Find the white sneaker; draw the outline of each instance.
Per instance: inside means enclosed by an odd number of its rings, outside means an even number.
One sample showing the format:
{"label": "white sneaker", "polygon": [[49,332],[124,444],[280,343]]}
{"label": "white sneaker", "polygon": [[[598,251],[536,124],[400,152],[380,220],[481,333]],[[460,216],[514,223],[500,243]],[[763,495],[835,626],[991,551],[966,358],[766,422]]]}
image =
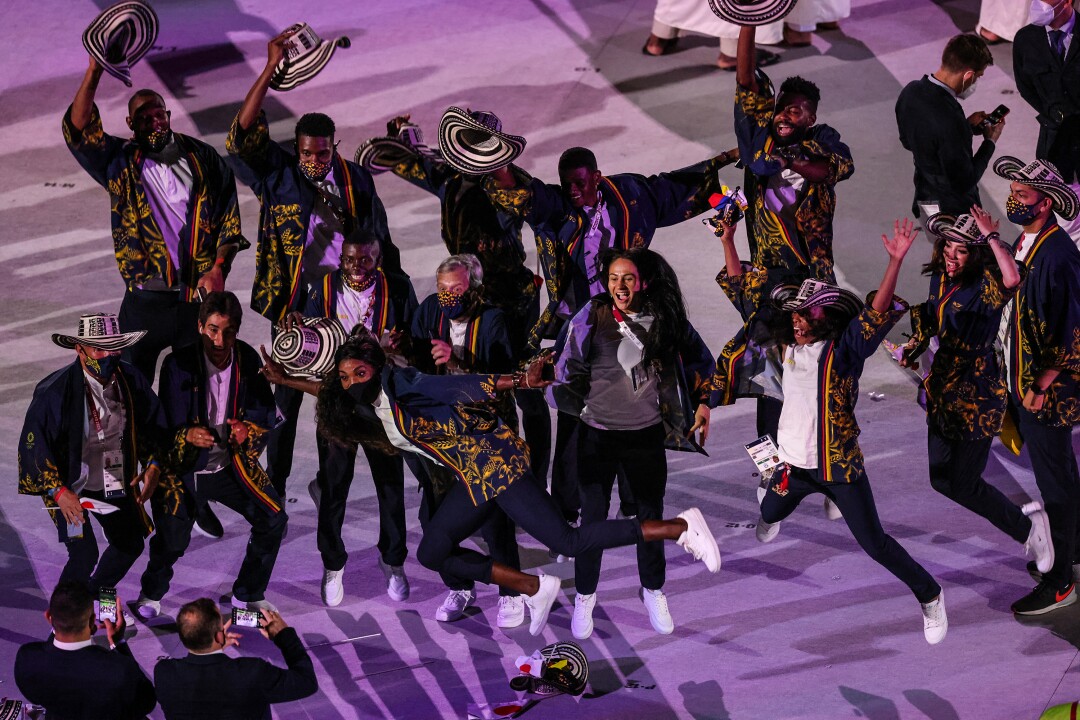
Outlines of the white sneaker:
{"label": "white sneaker", "polygon": [[929,644],[936,645],[944,639],[948,629],[948,622],[942,591],[935,600],[925,604],[920,604],[924,621],[924,637]]}
{"label": "white sneaker", "polygon": [[1031,526],[1028,537],[1024,544],[1026,553],[1034,559],[1038,570],[1042,573],[1050,572],[1055,560],[1055,553],[1050,534],[1050,524],[1046,513],[1039,502],[1030,502],[1021,507],[1022,512],[1030,518]]}
{"label": "white sneaker", "polygon": [[695,508],[690,508],[677,516],[687,522],[688,528],[677,540],[677,544],[684,548],[687,552],[693,554],[695,559],[703,561],[710,572],[715,573],[719,571],[721,564],[721,559],[717,543],[710,531],[699,509]]}
{"label": "white sneaker", "polygon": [[780,522],[770,523],[766,522],[759,517],[756,527],[755,532],[757,540],[762,543],[768,543],[775,539],[779,532],[781,523]]}
{"label": "white sneaker", "polygon": [[673,633],[674,625],[669,609],[666,596],[661,589],[653,590],[641,588],[641,597],[649,616],[653,628],[660,634],[667,635]]}
{"label": "white sneaker", "polygon": [[825,497],[824,502],[824,512],[827,519],[835,521],[841,519],[843,516],[837,505],[829,497]]}
{"label": "white sneaker", "polygon": [[525,605],[522,596],[500,596],[497,617],[497,627],[502,628],[512,628],[520,626],[524,622],[525,612]]}
{"label": "white sneaker", "polygon": [[453,622],[458,620],[464,616],[466,609],[474,604],[476,596],[474,590],[450,590],[440,607],[436,610],[435,617],[439,622]]}
{"label": "white sneaker", "polygon": [[329,607],[336,607],[343,601],[343,584],[342,580],[343,572],[343,568],[338,570],[325,569],[322,584],[322,600],[325,605]]}
{"label": "white sneaker", "polygon": [[271,603],[265,599],[253,601],[247,601],[239,600],[234,594],[230,601],[232,606],[241,609],[246,609],[259,611],[266,610],[276,613],[278,612],[277,608]]}
{"label": "white sneaker", "polygon": [[571,624],[572,635],[579,640],[584,640],[590,637],[594,629],[593,612],[596,602],[596,593],[588,594],[577,593]]}
{"label": "white sneaker", "polygon": [[561,579],[556,576],[540,574],[539,579],[540,586],[536,594],[524,597],[524,602],[530,613],[530,624],[529,631],[531,635],[536,636],[540,634],[546,625],[548,616],[561,587]]}
{"label": "white sneaker", "polygon": [[379,565],[387,579],[387,595],[393,600],[399,602],[406,600],[410,594],[410,586],[407,578],[404,572],[403,566],[388,566],[380,557]]}
{"label": "white sneaker", "polygon": [[151,599],[140,593],[138,598],[135,603],[137,612],[139,616],[145,619],[151,619],[158,616],[161,610],[161,606],[160,601]]}

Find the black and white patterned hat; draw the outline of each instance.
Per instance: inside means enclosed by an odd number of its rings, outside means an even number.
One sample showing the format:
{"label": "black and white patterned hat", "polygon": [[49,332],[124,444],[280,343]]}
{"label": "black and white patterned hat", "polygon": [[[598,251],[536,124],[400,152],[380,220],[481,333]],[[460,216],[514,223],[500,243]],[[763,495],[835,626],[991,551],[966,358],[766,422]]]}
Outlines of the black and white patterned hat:
{"label": "black and white patterned hat", "polygon": [[108,351],[116,351],[129,347],[145,336],[147,331],[138,331],[124,333],[120,332],[117,316],[111,313],[93,313],[80,316],[77,334],[73,336],[58,334],[52,334],[52,341],[59,346],[68,349],[74,349],[77,344]]}
{"label": "black and white patterned hat", "polygon": [[[544,696],[562,693],[579,696],[586,690],[589,674],[588,661],[581,647],[571,641],[563,641],[546,646],[527,658],[519,658],[518,669],[522,674],[511,679],[510,684],[512,689]],[[541,667],[533,667],[537,662]]]}
{"label": "black and white patterned hat", "polygon": [[963,214],[957,217],[944,213],[936,213],[927,219],[926,224],[927,230],[933,235],[969,245],[986,245],[989,241],[982,236],[974,217],[969,214]]}
{"label": "black and white patterned hat", "polygon": [[158,33],[158,18],[150,5],[140,0],[125,0],[106,9],[87,27],[82,36],[83,44],[87,51],[104,70],[131,87],[130,68],[138,62],[154,44]]}
{"label": "black and white patterned hat", "polygon": [[311,378],[320,379],[334,369],[334,356],[337,350],[346,339],[346,333],[339,321],[329,318],[306,318],[302,326],[279,332],[273,341],[271,358],[281,364],[290,377]]}
{"label": "black and white patterned hat", "polygon": [[1053,164],[1045,160],[1038,160],[1026,165],[1017,158],[1010,156],[1001,156],[994,164],[993,168],[995,173],[1003,178],[1033,187],[1051,198],[1054,210],[1066,220],[1073,220],[1080,211],[1080,200],[1075,192],[1064,180],[1061,174]]}
{"label": "black and white patterned hat", "polygon": [[790,285],[779,285],[772,290],[770,297],[775,305],[784,312],[792,312],[808,310],[815,307],[832,307],[853,317],[863,310],[864,304],[855,293],[832,284],[812,279],[805,279],[800,286]]}
{"label": "black and white patterned hat", "polygon": [[485,174],[508,165],[522,153],[526,144],[525,138],[502,132],[502,123],[495,114],[487,111],[469,111],[456,107],[450,107],[441,118],[439,133],[439,148],[446,162],[459,171],[469,174]]}
{"label": "black and white patterned hat", "polygon": [[372,138],[362,144],[356,151],[354,161],[374,175],[391,170],[398,164],[418,155],[441,160],[441,155],[434,149],[425,144],[419,126],[411,123],[405,123],[400,128],[396,137],[388,136]]}
{"label": "black and white patterned hat", "polygon": [[295,32],[285,43],[285,56],[278,65],[270,81],[270,87],[278,91],[288,91],[315,77],[328,63],[338,47],[347,48],[351,45],[349,38],[343,36],[332,40],[323,40],[305,23],[291,25],[285,32]]}
{"label": "black and white patterned hat", "polygon": [[781,19],[790,13],[796,4],[796,0],[709,0],[710,7],[714,14],[723,20],[737,25],[750,26],[764,25]]}

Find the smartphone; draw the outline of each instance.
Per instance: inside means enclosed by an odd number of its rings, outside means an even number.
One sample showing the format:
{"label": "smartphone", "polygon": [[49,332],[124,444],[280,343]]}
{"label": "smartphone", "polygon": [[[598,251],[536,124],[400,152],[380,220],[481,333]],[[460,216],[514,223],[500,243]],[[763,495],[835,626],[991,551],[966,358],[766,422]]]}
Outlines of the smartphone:
{"label": "smartphone", "polygon": [[256,610],[243,609],[234,607],[232,610],[232,624],[234,627],[257,628],[260,626],[260,621],[262,617],[260,611]]}
{"label": "smartphone", "polygon": [[208,294],[208,292],[205,287],[198,287],[196,293],[197,291],[197,298],[196,302],[204,302]]}
{"label": "smartphone", "polygon": [[991,127],[998,124],[1009,114],[1010,110],[1008,107],[1002,104],[984,118],[981,124],[982,127]]}
{"label": "smartphone", "polygon": [[115,623],[117,619],[117,611],[116,588],[101,588],[99,591],[97,620],[102,621],[108,620]]}

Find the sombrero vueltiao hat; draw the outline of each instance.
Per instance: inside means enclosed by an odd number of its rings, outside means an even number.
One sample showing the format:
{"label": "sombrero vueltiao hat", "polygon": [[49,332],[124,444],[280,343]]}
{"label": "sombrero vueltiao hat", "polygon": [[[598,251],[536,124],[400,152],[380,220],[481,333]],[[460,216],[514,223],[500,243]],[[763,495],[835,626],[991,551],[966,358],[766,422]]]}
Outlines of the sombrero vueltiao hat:
{"label": "sombrero vueltiao hat", "polygon": [[23,712],[24,704],[21,700],[13,699],[4,699],[0,704],[0,720],[21,720],[24,716]]}
{"label": "sombrero vueltiao hat", "polygon": [[963,214],[957,217],[944,213],[936,213],[928,218],[926,224],[928,231],[936,236],[970,245],[985,245],[989,242],[981,233],[973,216],[968,214]]}
{"label": "sombrero vueltiao hat", "polygon": [[543,696],[561,693],[579,696],[583,693],[587,685],[589,674],[588,661],[581,647],[570,641],[553,643],[535,652],[531,656],[518,658],[516,664],[517,670],[522,674],[510,680],[511,689],[529,692]]}
{"label": "sombrero vueltiao hat", "polygon": [[391,170],[398,164],[418,155],[434,158],[440,157],[438,152],[425,144],[419,126],[411,123],[401,125],[396,137],[388,136],[372,138],[365,142],[357,149],[354,161],[374,175]]}
{"label": "sombrero vueltiao hat", "polygon": [[335,352],[346,339],[345,330],[337,319],[325,318],[310,318],[305,320],[302,326],[279,332],[273,340],[271,358],[282,365],[289,376],[305,378],[320,378],[333,369]]}
{"label": "sombrero vueltiao hat", "polygon": [[714,14],[723,20],[737,25],[750,26],[764,25],[781,19],[790,13],[796,4],[796,0],[709,0],[710,7]]}
{"label": "sombrero vueltiao hat", "polygon": [[1051,198],[1054,210],[1066,220],[1073,220],[1080,211],[1080,200],[1075,192],[1066,184],[1057,168],[1051,163],[1045,160],[1038,160],[1026,165],[1016,158],[1009,156],[1002,156],[994,164],[994,172],[1001,177],[1030,186],[1044,193]]}
{"label": "sombrero vueltiao hat", "polygon": [[522,153],[526,144],[525,138],[503,133],[501,121],[494,113],[483,111],[467,111],[457,107],[450,107],[442,117],[439,130],[439,148],[446,162],[459,171],[469,174],[485,174],[508,165]]}
{"label": "sombrero vueltiao hat", "polygon": [[792,312],[808,310],[815,307],[832,307],[845,314],[853,317],[863,310],[864,304],[855,293],[823,281],[807,279],[800,286],[788,285],[779,285],[772,290],[770,297],[775,305],[784,312]]}
{"label": "sombrero vueltiao hat", "polygon": [[150,5],[140,0],[125,0],[106,9],[87,27],[82,36],[83,44],[87,51],[104,70],[131,87],[130,68],[138,62],[154,44],[158,31],[158,18]]}
{"label": "sombrero vueltiao hat", "polygon": [[305,23],[291,25],[285,32],[296,31],[285,43],[285,56],[275,70],[270,82],[270,87],[278,91],[288,91],[315,77],[328,63],[338,47],[347,48],[351,45],[349,38],[343,36],[333,40],[323,40]]}
{"label": "sombrero vueltiao hat", "polygon": [[134,344],[144,336],[147,331],[139,331],[124,333],[120,332],[117,316],[111,313],[94,313],[80,316],[77,334],[73,336],[54,333],[52,337],[53,342],[59,346],[68,349],[74,349],[77,344],[112,352],[124,349]]}

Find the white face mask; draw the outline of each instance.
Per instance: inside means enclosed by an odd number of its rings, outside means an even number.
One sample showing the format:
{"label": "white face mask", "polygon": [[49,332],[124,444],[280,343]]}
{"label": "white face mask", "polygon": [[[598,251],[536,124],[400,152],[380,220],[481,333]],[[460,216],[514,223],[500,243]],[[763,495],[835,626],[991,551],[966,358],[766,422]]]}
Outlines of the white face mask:
{"label": "white face mask", "polygon": [[958,99],[965,100],[969,98],[974,94],[977,84],[977,79],[974,79],[968,87],[958,94]]}
{"label": "white face mask", "polygon": [[1032,24],[1045,27],[1051,24],[1066,0],[1064,0],[1056,6],[1052,6],[1040,0],[1032,0],[1029,12],[1029,22]]}

